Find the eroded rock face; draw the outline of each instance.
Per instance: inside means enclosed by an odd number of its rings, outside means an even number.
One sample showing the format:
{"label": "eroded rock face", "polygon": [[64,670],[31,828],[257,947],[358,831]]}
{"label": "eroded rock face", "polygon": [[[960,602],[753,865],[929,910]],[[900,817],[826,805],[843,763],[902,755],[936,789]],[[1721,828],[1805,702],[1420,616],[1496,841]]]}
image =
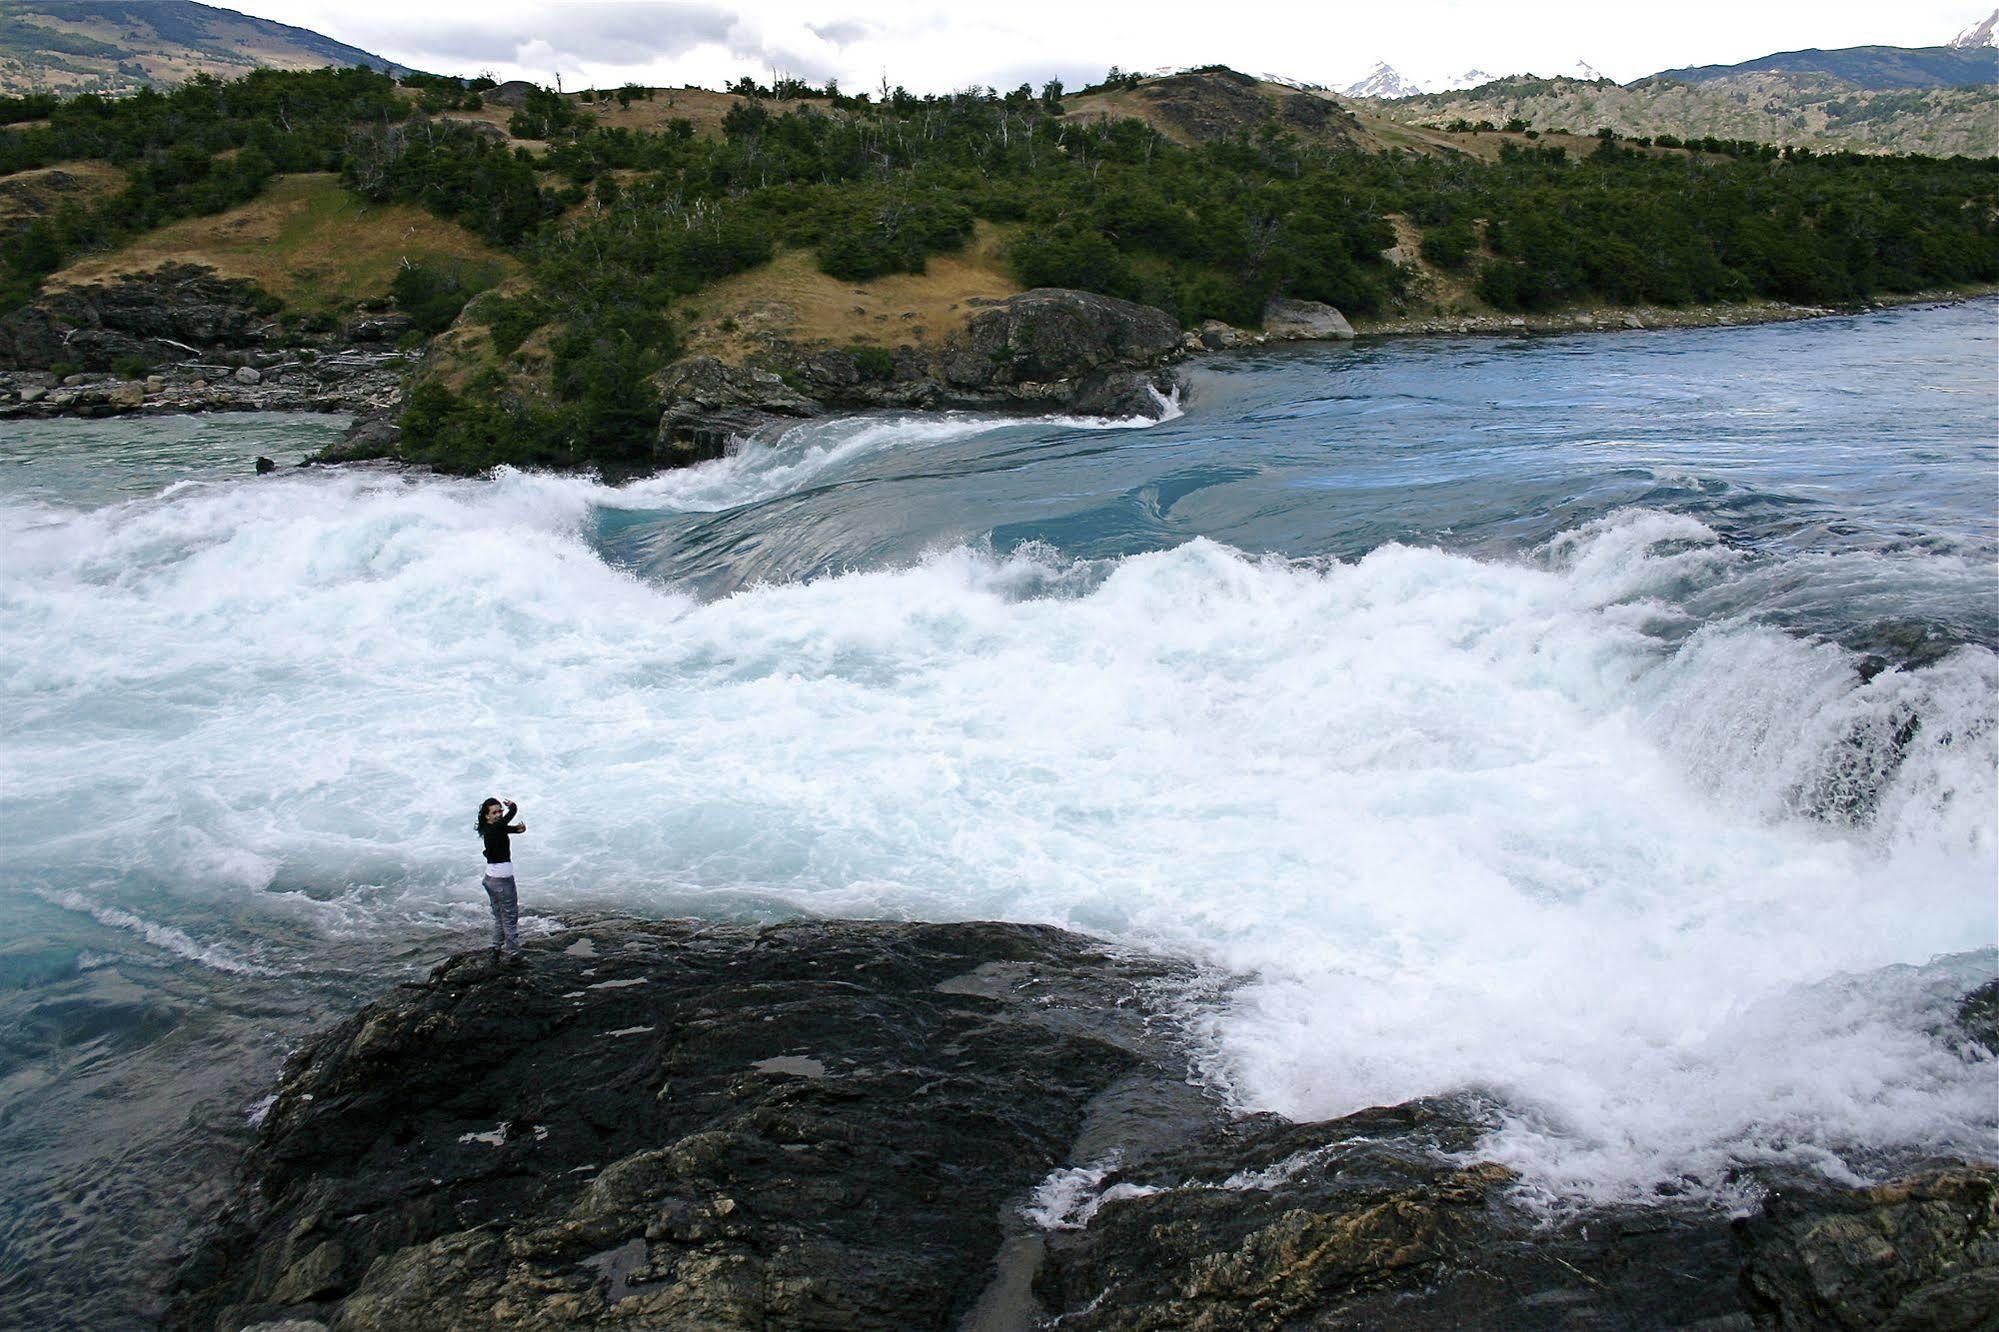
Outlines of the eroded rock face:
{"label": "eroded rock face", "polygon": [[1702,1328],[1984,1328],[1999,1284],[1994,1168],[1962,1165],[1869,1190],[1777,1187],[1761,1217],[1734,1225],[1720,1209],[1680,1199],[1554,1218],[1520,1200],[1511,1172],[1476,1155],[1499,1108],[1472,1096],[1421,1100],[1314,1124],[1235,1114],[1190,1075],[1177,1023],[1192,973],[1052,929],[998,924],[799,923],[763,928],[601,920],[531,941],[519,965],[463,955],[368,1007],[294,1058],[249,1159],[244,1186],[177,1280],[174,1325],[228,1331],[295,1318],[350,1332],[412,1328],[971,1329],[1159,1330]]}
{"label": "eroded rock face", "polygon": [[0,363],[20,368],[43,368],[62,361],[101,371],[123,358],[136,357],[155,362],[261,345],[270,301],[253,283],[219,278],[212,269],[190,264],[168,264],[146,273],[129,275],[110,282],[66,288],[52,292],[35,305],[0,317]]}
{"label": "eroded rock face", "polygon": [[790,387],[779,373],[752,366],[727,364],[712,356],[696,356],[677,362],[660,373],[655,380],[665,406],[658,429],[658,447],[663,459],[682,463],[719,455],[731,439],[743,437],[781,418],[817,416],[826,406]]}

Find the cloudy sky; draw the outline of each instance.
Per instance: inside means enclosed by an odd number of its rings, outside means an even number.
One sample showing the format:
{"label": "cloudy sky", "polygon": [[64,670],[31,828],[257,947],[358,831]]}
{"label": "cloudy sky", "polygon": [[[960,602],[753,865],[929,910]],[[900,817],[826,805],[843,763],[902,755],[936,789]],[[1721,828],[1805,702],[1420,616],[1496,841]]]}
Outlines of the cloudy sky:
{"label": "cloudy sky", "polygon": [[1945,0],[1678,0],[1625,4],[1610,0],[1363,0],[1094,3],[1090,0],[1008,0],[1003,4],[894,3],[889,0],[438,0],[237,0],[228,7],[309,28],[421,69],[562,83],[569,88],[623,83],[719,85],[741,74],[779,71],[860,91],[886,80],[922,92],[1062,79],[1072,86],[1099,78],[1110,65],[1139,69],[1218,62],[1249,71],[1335,85],[1360,77],[1379,59],[1418,79],[1443,78],[1474,67],[1490,72],[1569,72],[1579,59],[1622,81],[1677,65],[1731,62],[1804,46],[1938,45],[1990,12],[1990,6]]}

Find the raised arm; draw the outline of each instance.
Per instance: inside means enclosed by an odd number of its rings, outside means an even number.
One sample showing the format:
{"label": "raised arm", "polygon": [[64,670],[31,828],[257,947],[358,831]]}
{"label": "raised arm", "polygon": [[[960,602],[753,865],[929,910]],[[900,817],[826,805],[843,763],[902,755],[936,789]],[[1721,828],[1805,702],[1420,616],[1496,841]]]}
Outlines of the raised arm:
{"label": "raised arm", "polygon": [[507,831],[511,834],[524,833],[527,829],[524,822],[513,823],[518,813],[518,807],[516,803],[511,801],[505,801],[505,820],[508,824]]}

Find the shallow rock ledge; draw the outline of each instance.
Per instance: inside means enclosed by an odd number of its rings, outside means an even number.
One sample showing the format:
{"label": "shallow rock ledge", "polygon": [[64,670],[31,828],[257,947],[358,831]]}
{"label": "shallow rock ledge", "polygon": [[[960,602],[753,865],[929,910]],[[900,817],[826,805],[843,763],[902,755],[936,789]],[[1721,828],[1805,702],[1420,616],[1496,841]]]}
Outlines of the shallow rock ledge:
{"label": "shallow rock ledge", "polygon": [[1492,1110],[1469,1098],[1409,1103],[1315,1124],[1233,1115],[1191,1079],[1172,1015],[1198,980],[1189,970],[1052,929],[999,924],[798,923],[762,928],[605,920],[583,920],[531,944],[517,965],[461,955],[369,1006],[294,1057],[248,1159],[241,1188],[177,1277],[172,1325],[207,1329],[290,1323],[291,1330],[548,1328],[799,1329],[1146,1329],[1437,1328],[1978,1326],[1996,1275],[1993,1170],[1961,1165],[1867,1192],[1781,1190],[1765,1215],[1740,1224],[1691,1205],[1602,1211],[1552,1227],[1509,1200],[1510,1173],[1470,1153]]}

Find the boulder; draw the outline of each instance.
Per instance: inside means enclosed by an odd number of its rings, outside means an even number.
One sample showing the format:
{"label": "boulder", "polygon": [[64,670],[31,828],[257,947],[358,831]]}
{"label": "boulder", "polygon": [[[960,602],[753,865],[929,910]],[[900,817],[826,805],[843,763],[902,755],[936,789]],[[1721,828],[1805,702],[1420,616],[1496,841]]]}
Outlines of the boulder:
{"label": "boulder", "polygon": [[1352,339],[1356,336],[1354,329],[1342,313],[1332,306],[1318,302],[1275,297],[1267,303],[1263,313],[1264,331],[1272,338],[1291,340]]}
{"label": "boulder", "polygon": [[[1149,368],[1176,350],[1181,332],[1173,319],[1161,310],[1121,299],[1064,289],[1041,288],[985,306],[950,339],[937,360],[938,377],[948,389],[991,393],[1023,386],[1079,381],[1100,370]],[[1024,396],[1060,396],[1043,393]]]}
{"label": "boulder", "polygon": [[1116,419],[1142,418],[1156,420],[1164,418],[1180,387],[1175,377],[1166,370],[1116,371],[1093,376],[1079,384],[1069,400],[1069,409],[1082,415]]}
{"label": "boulder", "polygon": [[340,440],[324,448],[309,460],[316,463],[338,463],[394,457],[399,452],[400,430],[393,417],[384,412],[358,414]]}
{"label": "boulder", "polygon": [[245,385],[255,385],[261,382],[263,375],[258,369],[248,365],[239,367],[234,371],[233,378],[237,383]]}

